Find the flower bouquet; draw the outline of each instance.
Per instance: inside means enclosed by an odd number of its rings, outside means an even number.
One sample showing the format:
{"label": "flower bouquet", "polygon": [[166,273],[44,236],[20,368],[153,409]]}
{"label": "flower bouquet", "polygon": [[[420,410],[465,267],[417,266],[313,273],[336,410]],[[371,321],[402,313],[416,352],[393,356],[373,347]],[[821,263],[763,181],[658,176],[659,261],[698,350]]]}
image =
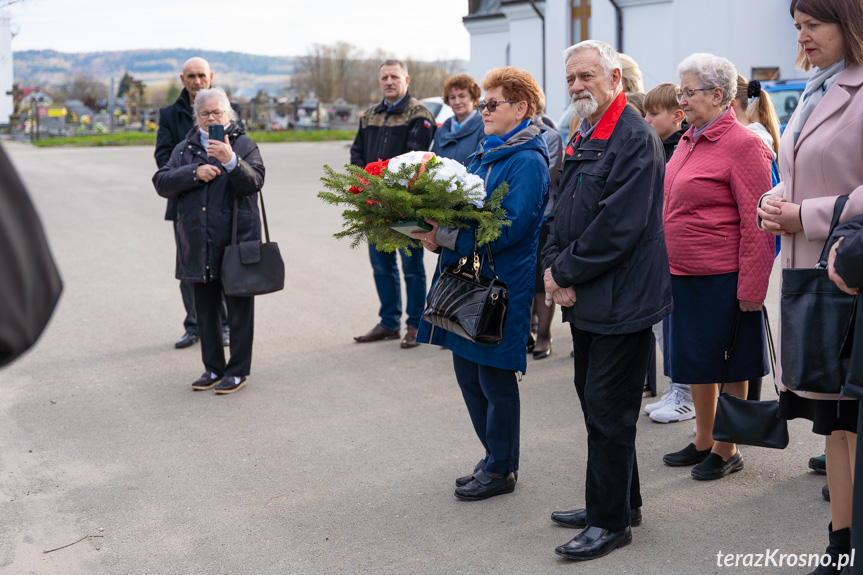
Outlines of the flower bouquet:
{"label": "flower bouquet", "polygon": [[345,205],[343,230],[333,235],[337,238],[349,237],[353,239],[351,246],[356,248],[363,240],[374,244],[379,251],[392,252],[401,248],[409,254],[412,247],[421,247],[420,243],[408,235],[412,231],[429,228],[425,222],[426,218],[436,221],[442,226],[466,227],[471,224],[476,224],[478,245],[482,245],[498,238],[502,227],[511,225],[501,204],[509,188],[505,182],[487,196],[482,179],[467,172],[462,164],[446,158],[440,158],[429,152],[410,152],[385,161],[372,162],[363,169],[352,165],[345,166],[346,173],[340,173],[325,165],[326,175],[320,179],[328,190],[317,194],[325,203]]}

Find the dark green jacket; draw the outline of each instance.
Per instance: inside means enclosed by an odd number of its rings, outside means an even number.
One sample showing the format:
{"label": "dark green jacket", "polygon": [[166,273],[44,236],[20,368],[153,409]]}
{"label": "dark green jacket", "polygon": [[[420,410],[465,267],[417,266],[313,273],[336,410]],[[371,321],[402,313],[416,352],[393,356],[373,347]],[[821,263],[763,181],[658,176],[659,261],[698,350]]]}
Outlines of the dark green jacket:
{"label": "dark green jacket", "polygon": [[385,101],[369,108],[360,120],[360,126],[351,149],[351,164],[364,168],[368,163],[388,159],[412,151],[426,151],[430,149],[436,126],[435,119],[427,107],[408,93],[394,109],[388,111]]}

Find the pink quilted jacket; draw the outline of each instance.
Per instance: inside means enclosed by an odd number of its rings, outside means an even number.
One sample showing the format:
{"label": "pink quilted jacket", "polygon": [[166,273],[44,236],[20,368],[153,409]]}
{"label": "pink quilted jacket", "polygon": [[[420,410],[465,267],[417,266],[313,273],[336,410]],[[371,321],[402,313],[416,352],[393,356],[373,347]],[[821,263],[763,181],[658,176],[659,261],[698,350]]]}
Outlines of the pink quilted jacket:
{"label": "pink quilted jacket", "polygon": [[693,127],[683,135],[666,169],[664,188],[664,224],[671,274],[676,275],[716,275],[739,271],[737,294],[739,300],[764,302],[774,258],[775,240],[773,236],[758,229],[752,216],[761,195],[772,188],[771,173],[772,153],[758,136],[736,121],[733,109],[712,124],[693,144]]}

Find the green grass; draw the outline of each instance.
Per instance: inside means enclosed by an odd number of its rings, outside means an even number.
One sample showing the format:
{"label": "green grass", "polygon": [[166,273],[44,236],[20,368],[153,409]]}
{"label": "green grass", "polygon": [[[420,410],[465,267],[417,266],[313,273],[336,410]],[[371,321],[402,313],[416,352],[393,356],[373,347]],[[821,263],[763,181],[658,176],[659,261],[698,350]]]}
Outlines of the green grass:
{"label": "green grass", "polygon": [[[71,137],[42,138],[34,143],[39,147],[79,147],[139,145],[154,146],[156,135],[151,132],[124,132],[126,133],[91,135]],[[275,143],[282,142],[315,142],[339,140],[352,140],[355,135],[355,131],[324,130],[326,131],[291,131],[269,132],[255,132],[248,134],[255,142]]]}
{"label": "green grass", "polygon": [[263,142],[267,143],[288,142],[315,142],[339,140],[353,140],[357,131],[324,130],[318,131],[290,131],[262,132],[255,132],[248,134],[250,138],[259,143]]}
{"label": "green grass", "polygon": [[68,137],[41,138],[33,143],[38,147],[83,147],[104,146],[155,145],[155,133],[149,132],[126,132],[124,133],[91,135]]}

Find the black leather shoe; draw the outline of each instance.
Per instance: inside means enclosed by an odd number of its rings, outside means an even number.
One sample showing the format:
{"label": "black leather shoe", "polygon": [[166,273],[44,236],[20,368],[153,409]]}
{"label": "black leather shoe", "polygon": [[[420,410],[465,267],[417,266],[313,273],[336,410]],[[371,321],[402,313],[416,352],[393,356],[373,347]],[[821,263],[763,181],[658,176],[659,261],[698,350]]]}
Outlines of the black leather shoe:
{"label": "black leather shoe", "polygon": [[511,472],[499,477],[491,476],[484,469],[478,471],[473,475],[473,479],[465,485],[457,488],[454,493],[457,498],[464,500],[473,501],[486,499],[494,496],[514,492],[516,481],[513,473]]}
{"label": "black leather shoe", "polygon": [[[455,480],[456,485],[460,487],[466,485],[472,481],[476,472],[482,469],[485,469],[486,460],[482,458],[477,464],[474,469],[474,473],[473,474],[460,477]],[[518,476],[518,470],[512,472],[514,478],[517,484]]]}
{"label": "black leather shoe", "polygon": [[190,332],[186,332],[182,337],[175,342],[175,348],[179,349],[186,348],[191,346],[199,341],[199,336]]}
{"label": "black leather shoe", "polygon": [[365,334],[360,336],[355,336],[354,339],[357,343],[376,342],[374,341],[398,339],[400,335],[399,330],[390,330],[385,328],[378,324]]}
{"label": "black leather shoe", "polygon": [[808,462],[808,467],[817,473],[822,475],[826,475],[826,461],[825,456],[823,453],[821,456],[815,457],[811,457]]}
{"label": "black leather shoe", "polygon": [[743,469],[744,465],[739,451],[725,462],[718,454],[712,453],[695,467],[691,470],[691,474],[694,479],[701,480],[713,480],[721,478]]}
{"label": "black leather shoe", "polygon": [[[586,518],[586,510],[582,508],[570,511],[556,511],[552,512],[551,517],[552,521],[566,527],[575,528],[583,528],[587,527]],[[633,528],[640,525],[642,520],[641,508],[631,509],[630,524]]]}
{"label": "black leather shoe", "polygon": [[663,456],[663,461],[666,465],[673,466],[686,466],[698,464],[710,455],[711,449],[701,450],[697,450],[692,442],[683,449],[677,452],[667,454]]}
{"label": "black leather shoe", "polygon": [[222,378],[222,377],[206,370],[199,379],[192,383],[193,390],[208,390],[218,385]]}
{"label": "black leather shoe", "polygon": [[536,342],[536,338],[535,333],[531,331],[529,334],[528,340],[527,341],[527,345],[526,349],[528,353],[532,353],[535,347]]}
{"label": "black leather shoe", "polygon": [[552,352],[551,342],[549,342],[549,347],[545,350],[540,351],[534,350],[532,354],[534,360],[539,360],[544,359],[550,356]]}
{"label": "black leather shoe", "polygon": [[244,377],[240,378],[235,376],[228,376],[223,379],[221,383],[215,387],[214,394],[228,394],[233,393],[244,387],[246,384],[246,378]]}
{"label": "black leather shoe", "polygon": [[460,477],[455,480],[456,485],[459,487],[466,485],[472,481],[476,472],[482,469],[483,470],[485,469],[486,459],[481,459],[475,466],[472,474]]}
{"label": "black leather shoe", "polygon": [[620,531],[614,532],[601,528],[588,526],[569,542],[555,549],[556,554],[567,559],[579,561],[595,559],[611,553],[614,549],[628,545],[632,540],[631,528],[627,527]]}

